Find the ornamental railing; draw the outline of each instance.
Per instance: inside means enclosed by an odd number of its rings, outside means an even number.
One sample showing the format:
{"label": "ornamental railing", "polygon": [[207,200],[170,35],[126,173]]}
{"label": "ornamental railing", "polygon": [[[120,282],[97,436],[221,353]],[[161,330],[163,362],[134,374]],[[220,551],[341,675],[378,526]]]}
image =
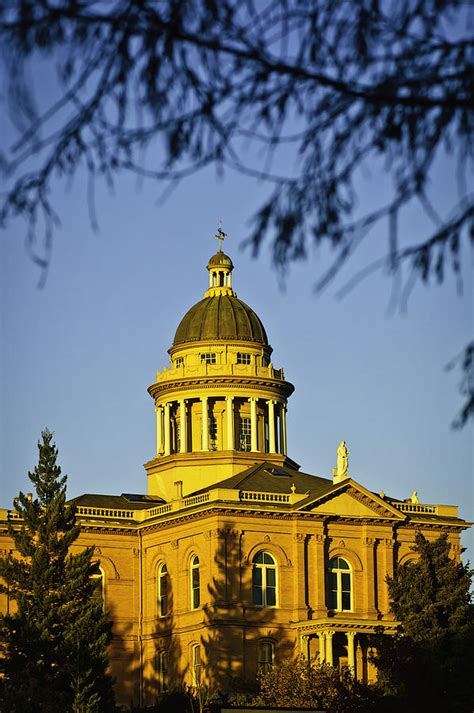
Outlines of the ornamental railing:
{"label": "ornamental railing", "polygon": [[391,504],[395,507],[402,512],[411,513],[431,513],[436,514],[437,506],[428,504],[420,504],[400,502],[392,502]]}
{"label": "ornamental railing", "polygon": [[[201,507],[213,502],[224,502],[247,507],[257,503],[266,504],[271,506],[290,507],[301,501],[306,499],[308,494],[263,492],[216,488],[206,492],[178,499],[149,508],[140,509],[122,508],[112,508],[80,505],[76,506],[76,512],[79,518],[87,520],[98,519],[112,520],[125,523],[125,521],[143,522],[155,518],[177,515],[184,510]],[[392,502],[387,499],[398,510],[409,515],[431,515],[454,518],[458,518],[457,507],[448,505],[421,504],[409,502]],[[0,510],[0,519],[21,521],[21,517],[15,509],[9,510]]]}
{"label": "ornamental railing", "polygon": [[240,491],[240,500],[245,501],[251,501],[278,503],[290,503],[290,494],[275,493],[267,492],[245,491]]}

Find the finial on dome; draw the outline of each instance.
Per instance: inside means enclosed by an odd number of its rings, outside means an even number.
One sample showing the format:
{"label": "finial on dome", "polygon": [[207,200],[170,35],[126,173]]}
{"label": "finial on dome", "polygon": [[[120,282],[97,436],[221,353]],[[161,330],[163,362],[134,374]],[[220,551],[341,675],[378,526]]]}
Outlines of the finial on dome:
{"label": "finial on dome", "polygon": [[222,242],[228,237],[226,233],[222,230],[222,220],[219,221],[219,222],[217,234],[214,236],[217,241],[218,239],[219,245],[218,251],[222,253]]}

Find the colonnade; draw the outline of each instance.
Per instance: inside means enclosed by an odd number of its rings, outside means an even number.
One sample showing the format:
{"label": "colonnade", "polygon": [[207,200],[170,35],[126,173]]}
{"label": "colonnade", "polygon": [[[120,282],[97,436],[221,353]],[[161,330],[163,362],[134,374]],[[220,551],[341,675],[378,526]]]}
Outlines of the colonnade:
{"label": "colonnade", "polygon": [[[287,455],[286,404],[276,400],[266,400],[255,397],[250,397],[246,399],[250,405],[250,443],[249,448],[244,448],[240,442],[237,449],[258,452],[279,453]],[[156,455],[170,455],[174,448],[180,453],[188,453],[188,406],[190,399],[179,399],[155,406],[156,416]],[[225,398],[226,450],[236,450],[235,415],[235,399],[240,398],[228,394]],[[201,432],[201,451],[210,451],[209,426],[209,396],[203,395],[191,401],[200,401],[202,417]],[[266,406],[265,413],[265,421],[268,425],[268,444],[264,442],[259,449],[258,436],[257,401],[264,401]],[[172,444],[172,408],[175,403],[178,407],[179,425],[179,438],[176,443]],[[279,427],[278,440],[276,428],[278,422]]]}
{"label": "colonnade", "polygon": [[[333,637],[336,632],[332,630],[326,630],[317,632],[319,643],[319,664],[326,663],[330,665],[334,665],[333,646]],[[344,633],[347,639],[348,668],[355,674],[356,661],[355,650],[355,641],[356,631],[345,631]],[[300,642],[302,655],[306,658],[309,658],[309,645],[310,635],[302,635]]]}

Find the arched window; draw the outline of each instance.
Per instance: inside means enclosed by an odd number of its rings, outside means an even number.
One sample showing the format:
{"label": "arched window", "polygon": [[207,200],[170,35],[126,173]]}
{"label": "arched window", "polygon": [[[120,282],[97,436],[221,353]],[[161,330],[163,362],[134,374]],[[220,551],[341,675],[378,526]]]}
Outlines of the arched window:
{"label": "arched window", "polygon": [[274,658],[275,646],[273,641],[266,640],[262,640],[258,642],[257,653],[257,663],[258,671],[262,673],[266,673],[272,669],[274,662]]}
{"label": "arched window", "polygon": [[338,556],[331,559],[329,563],[328,596],[328,608],[335,611],[352,611],[352,574],[350,566],[346,560]]}
{"label": "arched window", "polygon": [[273,557],[267,552],[260,551],[253,559],[252,581],[253,603],[258,606],[276,606],[277,600],[276,563]]}
{"label": "arched window", "polygon": [[158,653],[158,676],[159,692],[166,692],[168,689],[168,654],[165,650]]}
{"label": "arched window", "polygon": [[190,561],[190,571],[191,609],[198,609],[200,605],[200,580],[199,557],[195,554]]}
{"label": "arched window", "polygon": [[165,617],[168,612],[168,573],[166,564],[163,563],[158,566],[157,573],[157,593],[158,617]]}
{"label": "arched window", "polygon": [[201,646],[198,644],[193,644],[191,648],[191,669],[192,685],[197,687],[200,683],[201,679]]}
{"label": "arched window", "polygon": [[103,569],[99,565],[98,571],[91,575],[90,578],[95,585],[93,594],[94,598],[99,599],[102,603],[104,607],[105,603],[105,577]]}

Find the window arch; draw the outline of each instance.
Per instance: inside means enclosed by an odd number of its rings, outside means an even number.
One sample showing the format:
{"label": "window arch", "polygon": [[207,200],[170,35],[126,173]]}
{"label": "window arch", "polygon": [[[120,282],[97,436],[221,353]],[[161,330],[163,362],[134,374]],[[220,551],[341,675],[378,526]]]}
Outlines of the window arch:
{"label": "window arch", "polygon": [[275,652],[275,645],[273,641],[269,640],[259,640],[257,647],[257,666],[258,672],[265,673],[271,670],[274,664]]}
{"label": "window arch", "polygon": [[160,618],[166,616],[168,612],[168,573],[166,563],[161,563],[157,569],[157,605],[158,615]]}
{"label": "window arch", "polygon": [[269,607],[277,605],[277,567],[276,562],[272,555],[262,550],[253,557],[252,580],[252,585],[253,603],[258,606]]}
{"label": "window arch", "polygon": [[337,556],[331,559],[329,563],[328,594],[328,609],[335,611],[352,611],[352,571],[348,562],[341,557]]}
{"label": "window arch", "polygon": [[200,606],[200,563],[198,555],[192,555],[190,562],[190,583],[191,605],[191,609],[198,609]]}
{"label": "window arch", "polygon": [[168,651],[160,651],[158,655],[158,677],[159,691],[162,693],[168,691],[168,670],[169,666]]}

